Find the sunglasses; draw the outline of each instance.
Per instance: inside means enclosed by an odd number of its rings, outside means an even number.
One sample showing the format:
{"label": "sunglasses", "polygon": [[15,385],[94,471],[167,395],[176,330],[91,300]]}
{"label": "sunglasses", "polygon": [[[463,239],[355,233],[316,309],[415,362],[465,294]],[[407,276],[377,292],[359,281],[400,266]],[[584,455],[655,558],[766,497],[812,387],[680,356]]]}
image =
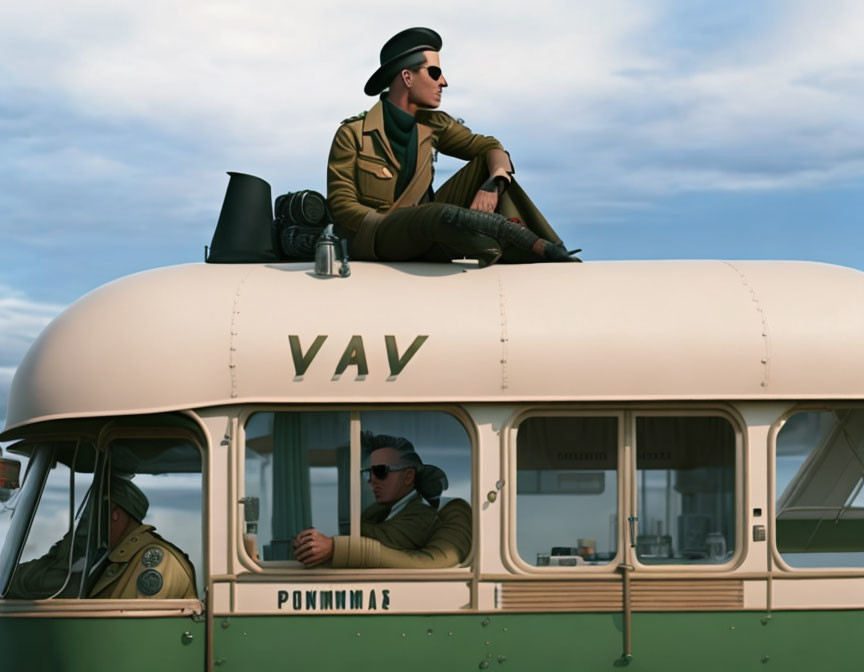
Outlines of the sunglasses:
{"label": "sunglasses", "polygon": [[430,77],[434,81],[438,81],[442,74],[442,69],[438,66],[433,65],[431,66],[421,66],[417,68],[417,70],[426,69]]}
{"label": "sunglasses", "polygon": [[385,480],[390,472],[400,471],[409,467],[401,466],[379,465],[373,465],[360,471],[367,475],[367,480],[371,480],[371,476],[374,475],[377,480]]}

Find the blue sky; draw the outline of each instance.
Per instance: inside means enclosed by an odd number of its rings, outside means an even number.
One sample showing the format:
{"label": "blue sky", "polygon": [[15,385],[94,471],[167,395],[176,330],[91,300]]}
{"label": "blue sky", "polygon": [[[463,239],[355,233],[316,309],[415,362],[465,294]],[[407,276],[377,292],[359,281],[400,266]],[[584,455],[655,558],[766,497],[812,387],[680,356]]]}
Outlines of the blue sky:
{"label": "blue sky", "polygon": [[[518,178],[571,247],[583,247],[585,260],[678,258],[809,259],[864,268],[864,105],[864,3],[839,0],[686,1],[616,0],[482,3],[475,8],[444,0],[407,11],[402,2],[298,4],[260,0],[246,2],[74,0],[38,1],[0,6],[0,402],[0,419],[14,370],[38,331],[61,309],[82,294],[117,277],[147,268],[201,260],[215,225],[229,170],[256,174],[272,183],[274,194],[305,188],[323,189],[328,146],[339,121],[372,105],[361,88],[377,64],[379,47],[393,33],[412,24],[432,26],[443,35],[442,65],[450,83],[441,106],[476,131],[496,135],[512,153]],[[458,167],[458,161],[441,160],[439,181]]]}

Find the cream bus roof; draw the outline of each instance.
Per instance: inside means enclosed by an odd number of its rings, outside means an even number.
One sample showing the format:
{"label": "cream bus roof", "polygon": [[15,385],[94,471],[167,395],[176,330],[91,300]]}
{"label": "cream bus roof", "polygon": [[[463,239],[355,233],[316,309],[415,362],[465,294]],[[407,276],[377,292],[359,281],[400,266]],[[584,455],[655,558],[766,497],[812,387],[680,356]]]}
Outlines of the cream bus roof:
{"label": "cream bus roof", "polygon": [[76,301],[43,332],[16,372],[8,408],[7,428],[49,418],[148,412],[244,402],[366,402],[864,397],[864,273],[843,267],[795,262],[662,261],[498,266],[354,263],[350,279],[314,277],[309,264],[259,265],[190,265],[153,270],[113,282]]}

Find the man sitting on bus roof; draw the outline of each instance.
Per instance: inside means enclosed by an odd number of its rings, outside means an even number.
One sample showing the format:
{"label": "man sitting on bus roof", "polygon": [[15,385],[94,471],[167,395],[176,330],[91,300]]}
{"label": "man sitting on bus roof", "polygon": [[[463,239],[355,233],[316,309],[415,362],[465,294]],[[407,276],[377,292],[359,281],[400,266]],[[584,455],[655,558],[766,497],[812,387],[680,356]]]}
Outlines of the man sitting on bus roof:
{"label": "man sitting on bus roof", "polygon": [[[424,547],[438,525],[438,508],[441,492],[448,487],[447,477],[439,467],[423,463],[410,441],[404,438],[366,433],[362,439],[364,451],[370,454],[369,466],[363,470],[368,476],[376,502],[365,510],[361,517],[361,540],[376,540],[388,548],[400,550],[416,550]],[[308,567],[352,555],[350,537],[330,537],[312,528],[300,532],[294,540],[295,558]]]}
{"label": "man sitting on bus roof", "polygon": [[[339,235],[347,237],[352,258],[363,260],[402,261],[413,260],[442,261],[465,257],[478,259],[481,267],[501,260],[519,263],[539,261],[580,261],[567,251],[559,237],[515,179],[510,157],[496,138],[473,133],[462,122],[438,110],[447,82],[438,56],[443,42],[436,30],[415,26],[390,37],[380,51],[380,66],[366,83],[366,95],[382,97],[369,111],[342,121],[331,145],[327,169],[328,205]],[[469,161],[434,193],[433,163],[438,152]]]}

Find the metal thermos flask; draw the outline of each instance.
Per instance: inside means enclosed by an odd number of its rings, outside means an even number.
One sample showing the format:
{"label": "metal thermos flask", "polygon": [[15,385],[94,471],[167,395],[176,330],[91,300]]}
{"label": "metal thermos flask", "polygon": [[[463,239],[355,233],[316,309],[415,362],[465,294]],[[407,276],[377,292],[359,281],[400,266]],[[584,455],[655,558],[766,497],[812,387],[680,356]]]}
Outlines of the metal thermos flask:
{"label": "metal thermos flask", "polygon": [[338,239],[333,232],[333,224],[328,224],[319,237],[316,244],[315,267],[315,274],[323,276],[335,276],[334,269],[336,258],[336,246]]}

